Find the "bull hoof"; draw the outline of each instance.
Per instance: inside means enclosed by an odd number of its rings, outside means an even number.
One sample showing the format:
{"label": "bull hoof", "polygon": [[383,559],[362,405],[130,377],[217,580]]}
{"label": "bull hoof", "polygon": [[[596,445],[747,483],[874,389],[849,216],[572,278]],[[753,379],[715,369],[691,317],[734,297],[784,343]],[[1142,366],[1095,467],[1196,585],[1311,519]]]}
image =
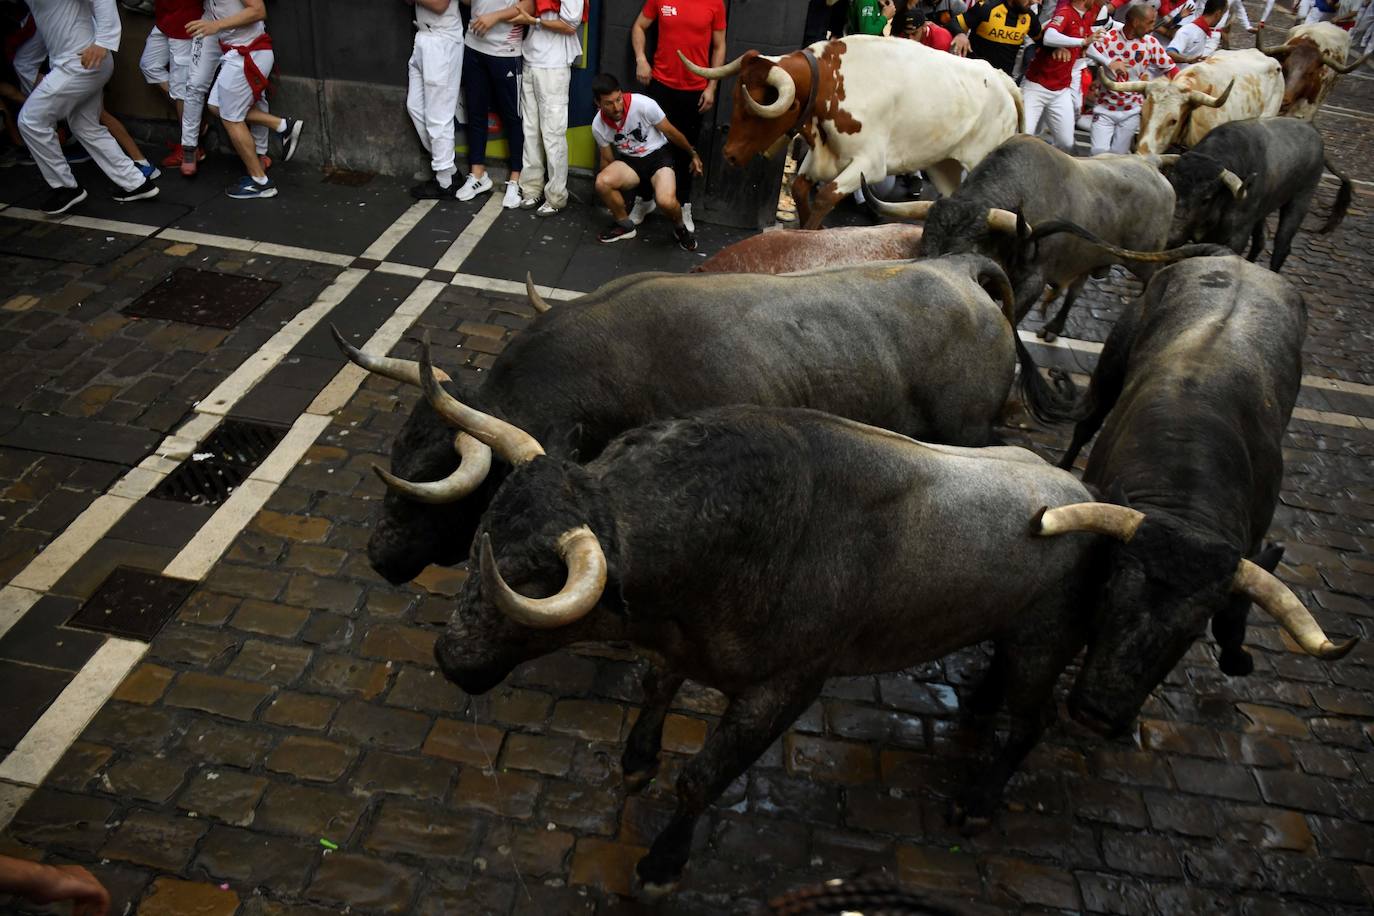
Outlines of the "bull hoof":
{"label": "bull hoof", "polygon": [[633,793],[638,792],[654,781],[660,767],[657,760],[651,766],[634,770],[623,771],[622,780],[623,785],[627,793]]}
{"label": "bull hoof", "polygon": [[650,869],[645,868],[647,857],[637,865],[632,888],[632,892],[636,899],[641,902],[650,904],[660,901],[677,890],[681,880],[680,874],[676,876],[651,876],[646,878],[643,872]]}
{"label": "bull hoof", "polygon": [[1223,649],[1218,662],[1220,670],[1228,676],[1239,677],[1247,676],[1253,672],[1254,668],[1253,658],[1248,651],[1241,649]]}
{"label": "bull hoof", "polygon": [[1059,336],[1057,332],[1046,327],[1042,327],[1037,333],[1037,337],[1049,343],[1054,342],[1057,338]]}
{"label": "bull hoof", "polygon": [[986,802],[979,796],[970,795],[963,799],[951,799],[947,818],[950,825],[960,830],[963,835],[971,836],[981,832],[990,826],[992,818]]}

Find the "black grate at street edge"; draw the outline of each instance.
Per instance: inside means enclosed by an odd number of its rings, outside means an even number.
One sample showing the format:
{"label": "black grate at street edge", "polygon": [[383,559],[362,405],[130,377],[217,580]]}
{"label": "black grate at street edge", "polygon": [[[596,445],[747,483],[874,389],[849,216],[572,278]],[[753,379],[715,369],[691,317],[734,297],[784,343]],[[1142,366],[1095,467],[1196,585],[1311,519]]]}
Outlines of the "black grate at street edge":
{"label": "black grate at street edge", "polygon": [[282,285],[277,282],[189,268],[179,268],[126,308],[123,314],[139,317],[169,320],[224,329],[232,328],[249,315]]}
{"label": "black grate at street edge", "polygon": [[239,420],[226,419],[191,457],[185,460],[152,491],[151,497],[202,505],[218,505],[224,502],[229,496],[267,456],[283,438],[287,430],[279,427]]}
{"label": "black grate at street edge", "polygon": [[117,567],[104,581],[69,622],[68,626],[105,633],[149,643],[193,591],[195,583],[126,567]]}
{"label": "black grate at street edge", "polygon": [[363,172],[331,167],[326,167],[324,182],[336,185],[351,187],[361,187],[371,182],[375,177],[375,173]]}

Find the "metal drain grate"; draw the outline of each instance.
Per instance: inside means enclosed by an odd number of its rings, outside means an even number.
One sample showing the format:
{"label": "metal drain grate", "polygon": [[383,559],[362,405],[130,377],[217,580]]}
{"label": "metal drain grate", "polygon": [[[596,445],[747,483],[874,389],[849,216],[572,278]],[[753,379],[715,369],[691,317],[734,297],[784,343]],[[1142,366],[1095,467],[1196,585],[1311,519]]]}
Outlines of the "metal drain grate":
{"label": "metal drain grate", "polygon": [[282,285],[277,282],[189,268],[179,268],[124,310],[124,314],[138,317],[163,319],[224,329],[232,328],[249,315]]}
{"label": "metal drain grate", "polygon": [[195,583],[126,567],[117,567],[66,625],[147,642],[152,640],[194,590]]}
{"label": "metal drain grate", "polygon": [[331,167],[325,167],[325,173],[324,182],[349,187],[361,187],[371,182],[375,177],[375,173],[363,172]]}
{"label": "metal drain grate", "polygon": [[184,461],[151,492],[151,497],[202,505],[218,505],[224,502],[229,496],[267,456],[283,438],[287,429],[239,420],[225,420],[191,457]]}

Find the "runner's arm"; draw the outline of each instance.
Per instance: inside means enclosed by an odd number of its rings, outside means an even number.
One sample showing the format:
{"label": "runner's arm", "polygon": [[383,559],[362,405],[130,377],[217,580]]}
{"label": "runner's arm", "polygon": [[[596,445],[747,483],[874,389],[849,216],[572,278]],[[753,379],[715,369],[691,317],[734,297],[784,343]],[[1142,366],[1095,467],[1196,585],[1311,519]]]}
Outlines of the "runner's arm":
{"label": "runner's arm", "polygon": [[92,7],[95,26],[95,36],[93,44],[108,51],[113,52],[118,50],[121,39],[121,22],[115,0],[94,0]]}
{"label": "runner's arm", "polygon": [[198,19],[187,23],[186,29],[194,38],[201,38],[215,34],[221,31],[247,25],[266,19],[265,0],[241,0],[245,7],[241,12],[222,19]]}
{"label": "runner's arm", "polygon": [[634,21],[631,32],[631,43],[636,62],[636,79],[643,85],[648,85],[651,78],[651,66],[646,55],[647,30],[654,21],[641,12]]}

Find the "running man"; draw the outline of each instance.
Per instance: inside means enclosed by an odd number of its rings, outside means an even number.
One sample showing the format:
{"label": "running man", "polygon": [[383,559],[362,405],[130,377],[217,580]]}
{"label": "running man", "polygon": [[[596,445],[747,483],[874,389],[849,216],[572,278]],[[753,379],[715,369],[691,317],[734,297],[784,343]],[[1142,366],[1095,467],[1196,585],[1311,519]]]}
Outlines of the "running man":
{"label": "running man", "polygon": [[143,174],[100,122],[103,88],[114,72],[112,53],[118,49],[121,37],[121,24],[114,0],[29,0],[39,37],[48,51],[50,70],[27,98],[19,114],[19,130],[44,179],[53,190],[41,208],[50,215],[62,214],[87,198],[87,192],[78,185],[60,145],[55,124],[65,118],[72,133],[118,189],[113,199],[123,202],[156,197],[159,188]]}
{"label": "running man", "polygon": [[464,32],[457,0],[404,0],[414,7],[416,35],[412,54],[408,63],[407,109],[424,148],[430,155],[434,178],[412,188],[411,196],[421,199],[453,198],[453,178],[456,172],[455,153],[455,121],[460,91],[464,53]]}
{"label": "running man", "polygon": [[650,191],[658,208],[674,225],[674,234],[679,246],[688,251],[696,250],[697,243],[693,232],[684,224],[681,207],[676,196],[676,178],[668,143],[689,153],[690,169],[694,175],[702,175],[702,162],[697,152],[677,128],[672,125],[659,105],[647,96],[624,93],[614,75],[602,74],[593,80],[592,88],[598,111],[592,122],[592,132],[599,148],[601,167],[596,177],[595,189],[610,211],[615,223],[597,237],[602,243],[610,243],[635,238],[637,225],[631,221],[622,192],[637,189]]}
{"label": "running man", "polygon": [[156,0],[154,9],[155,25],[150,33],[140,60],[140,69],[148,83],[162,89],[173,102],[181,125],[180,140],[161,163],[164,168],[179,168],[183,177],[194,177],[204,153],[200,146],[203,113],[207,96],[222,55],[217,41],[194,37],[187,31],[187,24],[204,16],[202,0]]}
{"label": "running man", "polygon": [[[1131,3],[1127,10],[1123,30],[1106,33],[1087,50],[1088,56],[1111,70],[1114,82],[1147,81],[1160,75],[1175,76],[1179,69],[1160,42],[1152,34],[1157,18],[1156,9],[1144,2]],[[1128,153],[1139,129],[1144,93],[1106,90],[1098,98],[1093,110],[1090,132],[1092,156],[1104,153]]]}
{"label": "running man", "polygon": [[282,161],[289,161],[296,153],[303,125],[301,120],[271,115],[264,97],[274,62],[271,39],[265,28],[265,0],[204,0],[204,17],[188,23],[187,30],[193,38],[216,39],[224,57],[208,98],[210,110],[221,119],[232,144],[248,174],[226,191],[229,197],[237,199],[269,198],[277,195],[278,189],[265,173],[265,159],[270,131],[282,136]]}
{"label": "running man", "polygon": [[[1095,0],[1063,0],[1046,26],[1042,38],[1043,50],[1037,53],[1027,69],[1022,86],[1026,134],[1036,135],[1045,121],[1054,145],[1065,152],[1072,152],[1074,140],[1073,133],[1076,119],[1075,100],[1072,84],[1074,65],[1086,47],[1102,34],[1091,29],[1096,11]],[[1053,49],[1065,49],[1063,55],[1053,53]]]}

